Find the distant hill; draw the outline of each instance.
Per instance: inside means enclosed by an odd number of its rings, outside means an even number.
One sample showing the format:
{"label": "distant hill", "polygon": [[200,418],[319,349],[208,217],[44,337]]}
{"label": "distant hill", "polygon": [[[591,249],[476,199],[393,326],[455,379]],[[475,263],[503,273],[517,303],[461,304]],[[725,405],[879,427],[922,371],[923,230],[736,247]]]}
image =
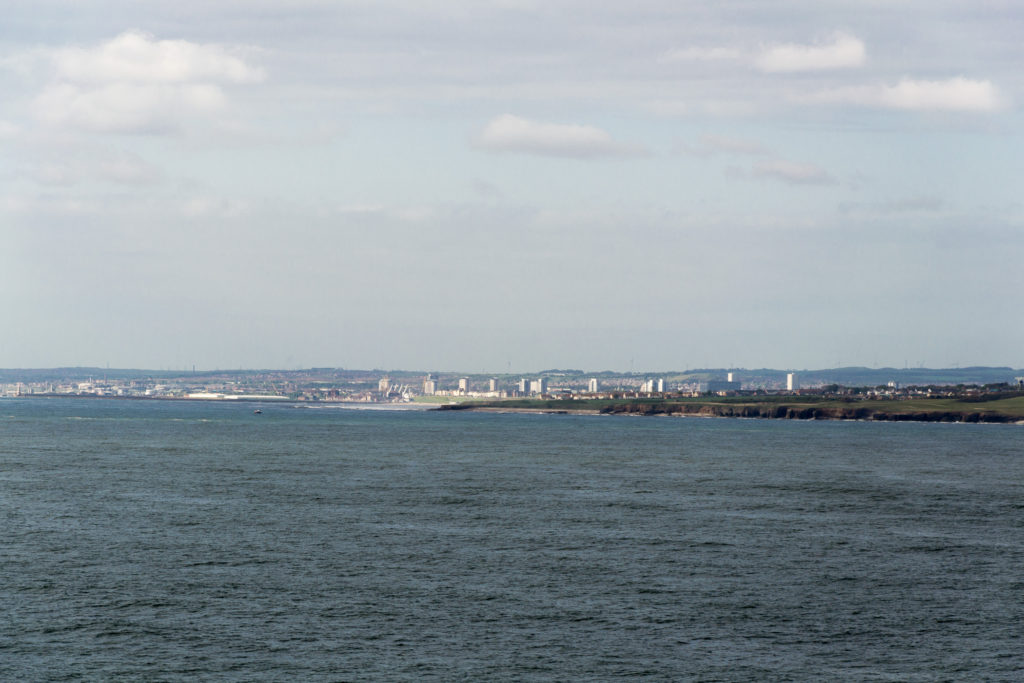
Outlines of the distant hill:
{"label": "distant hill", "polygon": [[[151,379],[178,379],[201,380],[205,378],[246,377],[270,374],[281,377],[330,380],[347,379],[371,380],[386,374],[393,378],[410,380],[424,376],[426,372],[397,370],[359,370],[335,368],[321,368],[301,370],[221,370],[197,372],[86,367],[64,367],[41,369],[0,369],[0,383],[35,382],[76,382],[92,380],[126,381]],[[1005,367],[974,366],[961,368],[881,368],[851,367],[811,370],[796,370],[802,386],[837,384],[851,387],[884,385],[895,381],[902,386],[921,385],[991,384],[1014,381],[1015,377],[1024,376],[1024,370]],[[588,372],[575,369],[557,369],[513,375],[465,373],[476,378],[493,376],[508,377],[530,376],[573,377],[593,376],[603,378],[631,376],[638,377],[662,377],[672,382],[698,382],[725,378],[729,371],[746,386],[777,386],[785,383],[786,374],[795,370],[726,368],[705,368],[700,369],[646,373],[617,373],[609,371]],[[459,373],[440,373],[445,376]]]}
{"label": "distant hill", "polygon": [[733,372],[736,378],[745,385],[772,384],[784,384],[788,372],[797,372],[801,386],[836,384],[852,387],[885,385],[890,382],[895,382],[902,386],[913,385],[924,385],[989,384],[1014,381],[1015,377],[1024,375],[1024,370],[1007,367],[978,366],[961,368],[871,368],[854,366],[839,368],[810,370],[804,369],[789,370],[720,368],[691,370],[683,373],[669,373],[665,375],[673,381],[689,382],[725,379],[727,372]]}
{"label": "distant hill", "polygon": [[903,385],[954,384],[990,384],[1004,382],[1012,382],[1016,376],[1024,375],[1024,370],[1005,367],[974,366],[970,367],[950,369],[906,368],[886,368],[874,369],[862,367],[851,367],[826,370],[808,371],[800,373],[802,383],[842,384],[848,386],[870,386],[884,384],[893,381]]}
{"label": "distant hill", "polygon": [[268,372],[262,370],[202,371],[198,372],[136,369],[85,367],[62,367],[58,368],[32,369],[0,369],[0,383],[36,382],[85,381],[93,380],[128,381],[134,380],[180,378],[187,377],[200,379],[215,376],[246,376]]}
{"label": "distant hill", "polygon": [[112,380],[124,380],[143,379],[149,377],[166,377],[169,373],[159,373],[152,371],[132,369],[119,369],[88,367],[63,367],[59,368],[33,369],[0,369],[0,382],[5,383],[28,382],[87,381],[91,379],[96,380],[101,380],[105,378]]}

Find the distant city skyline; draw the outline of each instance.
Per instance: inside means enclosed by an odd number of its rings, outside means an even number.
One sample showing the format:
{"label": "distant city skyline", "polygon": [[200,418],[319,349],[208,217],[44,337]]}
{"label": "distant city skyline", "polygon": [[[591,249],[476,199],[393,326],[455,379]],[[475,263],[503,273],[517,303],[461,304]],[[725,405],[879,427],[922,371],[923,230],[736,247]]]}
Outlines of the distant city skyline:
{"label": "distant city skyline", "polygon": [[854,368],[808,371],[806,375],[777,370],[757,369],[730,371],[707,369],[693,372],[637,373],[584,372],[568,369],[510,375],[439,373],[323,368],[300,370],[267,370],[167,373],[136,369],[60,368],[29,370],[0,369],[0,398],[39,397],[81,397],[215,400],[281,400],[338,402],[405,403],[418,400],[432,403],[463,399],[501,400],[551,396],[555,397],[628,398],[712,394],[735,395],[739,392],[778,392],[873,396],[931,396],[937,391],[945,396],[966,390],[1015,393],[1024,383],[1024,374],[1010,368],[968,368],[961,370],[912,369],[903,370]]}
{"label": "distant city skyline", "polygon": [[406,0],[151,2],[46,0],[8,4],[0,33],[0,254],[0,368],[75,366],[156,368],[427,368],[487,373],[526,373],[556,366],[643,372],[704,367],[766,368],[1024,366],[1024,325],[1014,294],[1024,288],[1024,205],[1018,191],[1024,147],[1024,7],[1010,0],[976,3],[851,1],[835,3],[641,0],[627,5],[576,0],[418,3]]}

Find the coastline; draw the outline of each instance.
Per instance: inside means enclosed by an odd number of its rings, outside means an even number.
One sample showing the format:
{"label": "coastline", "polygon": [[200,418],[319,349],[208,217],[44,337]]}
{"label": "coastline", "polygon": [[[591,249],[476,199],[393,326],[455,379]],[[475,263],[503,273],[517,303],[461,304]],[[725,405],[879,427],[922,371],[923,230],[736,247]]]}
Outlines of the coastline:
{"label": "coastline", "polygon": [[885,422],[925,422],[1024,425],[1024,411],[958,410],[952,406],[935,409],[916,409],[898,406],[904,410],[881,409],[873,406],[851,406],[758,403],[734,404],[690,402],[686,403],[659,403],[621,402],[597,408],[584,406],[550,405],[551,402],[538,401],[538,406],[501,406],[495,403],[474,404],[468,403],[438,406],[435,410],[510,413],[553,414],[618,415],[649,417],[690,417],[805,420],[835,420]]}
{"label": "coastline", "polygon": [[492,405],[476,406],[465,404],[445,404],[429,409],[435,411],[467,410],[474,412],[527,414],[563,414],[586,415],[601,415],[602,411],[595,409],[583,409],[573,410],[550,408],[501,407]]}
{"label": "coastline", "polygon": [[[689,401],[604,401],[542,400],[514,401],[467,402],[432,406],[398,403],[424,411],[464,411],[506,414],[612,415],[642,417],[678,417],[897,422],[913,422],[1024,425],[1024,396],[1011,402],[990,401],[971,404],[949,399],[941,399],[925,402],[904,401],[852,403],[824,402],[812,403],[790,402],[728,402],[693,400]],[[290,399],[242,396],[230,399],[164,396],[115,396],[48,394],[25,394],[1,397],[5,399],[79,399],[125,401],[182,401],[200,403],[278,403],[284,405],[314,407],[389,408],[397,404],[347,401],[311,402]]]}
{"label": "coastline", "polygon": [[[121,401],[158,401],[208,403],[217,404],[262,403],[303,406],[392,406],[425,405],[413,403],[376,402],[358,401],[310,401],[284,397],[244,395],[235,395],[219,398],[179,396],[104,395],[80,394],[35,393],[6,396],[0,396],[0,400],[29,399],[75,399]],[[435,408],[421,408],[426,411]]]}

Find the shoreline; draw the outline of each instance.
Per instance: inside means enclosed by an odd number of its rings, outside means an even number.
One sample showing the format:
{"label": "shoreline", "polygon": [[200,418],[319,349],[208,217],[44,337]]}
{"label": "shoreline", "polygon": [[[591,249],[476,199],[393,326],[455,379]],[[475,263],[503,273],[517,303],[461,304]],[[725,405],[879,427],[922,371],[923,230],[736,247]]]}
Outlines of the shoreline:
{"label": "shoreline", "polygon": [[175,396],[130,396],[75,394],[23,394],[8,396],[0,396],[0,400],[23,399],[64,399],[148,401],[188,402],[218,404],[259,403],[306,406],[379,406],[428,405],[428,404],[355,401],[312,401],[295,399],[287,397],[253,396],[241,396],[226,398],[210,398]]}
{"label": "shoreline", "polygon": [[1007,414],[991,411],[939,410],[921,410],[895,411],[866,407],[811,406],[804,404],[755,404],[735,405],[691,403],[687,404],[663,404],[625,403],[607,406],[601,409],[566,406],[540,406],[534,407],[514,406],[502,407],[494,404],[476,405],[467,403],[439,406],[434,410],[509,413],[548,414],[615,415],[642,417],[684,417],[820,421],[905,422],[964,424],[999,424],[1024,425],[1024,414]]}
{"label": "shoreline", "polygon": [[599,409],[581,409],[577,410],[550,408],[499,407],[494,405],[480,406],[474,406],[467,404],[443,404],[429,410],[436,411],[456,411],[461,410],[475,412],[527,414],[562,414],[599,415],[603,414]]}
{"label": "shoreline", "polygon": [[960,424],[1004,424],[1024,426],[1024,411],[1000,412],[992,410],[963,410],[950,405],[947,409],[926,408],[897,411],[872,406],[794,403],[662,403],[624,402],[595,407],[572,405],[553,405],[543,400],[534,406],[514,405],[504,406],[494,402],[440,404],[435,406],[416,404],[371,403],[359,401],[301,401],[283,397],[277,398],[240,396],[236,398],[197,398],[166,396],[108,396],[52,394],[24,394],[17,396],[5,396],[0,399],[77,399],[119,401],[156,401],[231,404],[244,403],[250,404],[261,403],[311,407],[361,407],[370,408],[414,406],[425,412],[442,411],[464,411],[500,414],[573,415],[611,415],[641,417],[682,417],[820,421],[905,422]]}

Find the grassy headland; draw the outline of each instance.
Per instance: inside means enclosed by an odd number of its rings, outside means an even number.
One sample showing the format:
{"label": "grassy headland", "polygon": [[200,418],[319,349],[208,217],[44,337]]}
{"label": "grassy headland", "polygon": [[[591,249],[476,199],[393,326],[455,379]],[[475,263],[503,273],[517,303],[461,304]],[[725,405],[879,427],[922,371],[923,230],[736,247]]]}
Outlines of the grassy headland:
{"label": "grassy headland", "polygon": [[559,412],[593,412],[604,414],[733,417],[791,419],[851,419],[885,421],[965,422],[1006,423],[1024,422],[1024,395],[980,400],[976,398],[930,398],[850,400],[830,397],[770,395],[764,396],[614,399],[514,399],[465,403],[439,407],[445,410],[492,410]]}

